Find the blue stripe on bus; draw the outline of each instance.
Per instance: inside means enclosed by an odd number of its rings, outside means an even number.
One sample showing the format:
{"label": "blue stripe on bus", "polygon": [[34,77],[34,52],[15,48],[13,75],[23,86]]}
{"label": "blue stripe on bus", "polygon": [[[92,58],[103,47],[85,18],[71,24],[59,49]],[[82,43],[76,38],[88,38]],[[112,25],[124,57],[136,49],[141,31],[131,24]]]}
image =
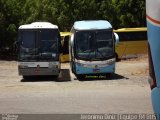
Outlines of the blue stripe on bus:
{"label": "blue stripe on bus", "polygon": [[157,87],[153,89],[151,93],[152,100],[152,104],[154,111],[154,112],[159,114],[159,119],[157,120],[160,120],[160,100],[159,102],[160,98],[160,88],[157,88]]}
{"label": "blue stripe on bus", "polygon": [[160,69],[159,71],[160,65],[160,46],[159,48],[160,44],[160,35],[157,34],[160,34],[160,27],[155,26],[149,22],[147,22],[147,25],[150,31],[148,33],[148,39],[150,46],[152,50],[151,51],[153,62],[156,79],[157,80],[156,83],[157,81],[157,86],[160,87]]}
{"label": "blue stripe on bus", "polygon": [[[110,65],[105,67],[97,68],[94,68],[84,67],[76,64],[76,74],[97,74],[110,73],[114,73],[115,71],[115,64]],[[96,69],[97,69],[97,72],[92,72]]]}

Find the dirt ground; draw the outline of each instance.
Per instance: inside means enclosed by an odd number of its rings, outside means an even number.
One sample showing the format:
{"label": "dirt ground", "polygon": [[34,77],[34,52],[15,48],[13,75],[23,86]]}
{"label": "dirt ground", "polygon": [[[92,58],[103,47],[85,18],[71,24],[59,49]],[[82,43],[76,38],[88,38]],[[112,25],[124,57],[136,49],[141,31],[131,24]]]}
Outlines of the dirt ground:
{"label": "dirt ground", "polygon": [[147,56],[142,56],[138,58],[122,60],[120,62],[116,62],[116,72],[112,76],[108,78],[98,79],[89,79],[79,80],[71,73],[69,63],[63,63],[61,73],[58,79],[48,77],[38,78],[33,78],[29,80],[25,80],[20,76],[18,75],[17,62],[15,61],[0,61],[0,109],[0,113],[48,113],[80,113],[78,114],[85,113],[133,113],[153,113],[152,108],[150,94],[150,87],[148,83],[148,61]]}
{"label": "dirt ground", "polygon": [[[122,61],[118,63],[117,66],[118,67],[117,70],[122,73],[126,73],[132,75],[143,75],[145,76],[149,74],[148,57],[147,55],[144,55],[137,58],[133,58],[124,60],[120,60]],[[123,68],[120,67],[123,66]]]}

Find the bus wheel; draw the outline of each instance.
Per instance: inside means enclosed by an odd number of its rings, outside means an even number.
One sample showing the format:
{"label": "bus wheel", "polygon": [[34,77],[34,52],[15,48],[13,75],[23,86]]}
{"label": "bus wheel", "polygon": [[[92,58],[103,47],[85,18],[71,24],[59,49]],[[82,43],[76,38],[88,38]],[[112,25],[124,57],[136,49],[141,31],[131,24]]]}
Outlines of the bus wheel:
{"label": "bus wheel", "polygon": [[54,81],[59,81],[59,82],[63,81],[60,77],[59,79],[59,75],[52,75],[52,78],[50,78]]}
{"label": "bus wheel", "polygon": [[71,66],[72,67],[71,70],[73,74],[74,72],[73,67],[73,63]]}
{"label": "bus wheel", "polygon": [[31,76],[23,76],[23,79],[27,79],[26,80],[31,78],[29,77]]}
{"label": "bus wheel", "polygon": [[112,75],[112,73],[107,73],[106,76],[106,78],[110,78]]}
{"label": "bus wheel", "polygon": [[80,80],[84,79],[85,77],[85,75],[80,75],[76,74],[77,79]]}

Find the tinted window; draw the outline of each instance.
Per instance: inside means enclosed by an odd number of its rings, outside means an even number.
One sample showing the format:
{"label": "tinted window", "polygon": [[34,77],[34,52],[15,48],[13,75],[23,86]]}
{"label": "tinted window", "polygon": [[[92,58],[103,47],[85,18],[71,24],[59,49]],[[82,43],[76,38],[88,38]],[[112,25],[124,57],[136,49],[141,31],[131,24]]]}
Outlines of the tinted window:
{"label": "tinted window", "polygon": [[40,36],[41,40],[57,40],[58,38],[58,30],[52,30],[54,29],[48,30],[50,29],[46,30],[48,29],[44,30],[46,29],[42,30],[40,30]]}
{"label": "tinted window", "polygon": [[114,55],[114,40],[112,38],[112,30],[92,30],[90,31],[80,31],[76,32],[76,52],[78,57],[82,59],[96,60],[101,59],[105,59]]}
{"label": "tinted window", "polygon": [[22,46],[26,48],[35,48],[36,32],[34,31],[23,31],[22,34]]}
{"label": "tinted window", "polygon": [[140,31],[138,32],[117,32],[117,33],[119,36],[120,41],[132,41],[143,40],[147,40],[147,31]]}
{"label": "tinted window", "polygon": [[58,42],[60,42],[59,39],[59,31],[56,29],[43,29],[41,30],[37,29],[33,30],[29,29],[27,29],[19,32],[19,40],[21,41],[20,46],[20,59],[23,60],[50,60],[57,59],[58,55],[57,56],[58,50]]}
{"label": "tinted window", "polygon": [[58,41],[57,43],[58,37],[58,30],[48,29],[49,30],[45,29],[44,30],[40,30],[40,51],[43,52],[56,52],[57,50],[57,45]]}
{"label": "tinted window", "polygon": [[112,37],[112,31],[98,31],[96,35],[97,44],[96,42],[97,48],[97,52],[98,52],[97,56],[100,57],[112,56],[114,53],[114,43]]}

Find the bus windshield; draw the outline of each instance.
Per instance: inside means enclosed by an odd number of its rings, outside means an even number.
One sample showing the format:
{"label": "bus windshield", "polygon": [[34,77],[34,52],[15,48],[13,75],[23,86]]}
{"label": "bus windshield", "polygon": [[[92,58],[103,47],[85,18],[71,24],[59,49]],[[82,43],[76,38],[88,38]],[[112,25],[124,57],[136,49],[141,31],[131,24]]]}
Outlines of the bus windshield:
{"label": "bus windshield", "polygon": [[113,30],[99,30],[95,31],[80,31],[76,32],[76,50],[77,56],[79,59],[90,60],[99,60],[106,59],[113,56],[114,54],[114,41],[112,37],[113,32],[111,31]]}
{"label": "bus windshield", "polygon": [[20,31],[19,35],[20,43],[20,59],[23,60],[52,60],[56,58],[57,56],[58,48],[57,50],[58,42],[58,30],[50,29],[43,29],[41,30],[24,30]]}
{"label": "bus windshield", "polygon": [[59,51],[57,51],[58,45],[58,36],[57,38],[58,34],[58,30],[40,30],[40,46],[39,53],[40,59],[51,59],[56,57],[57,56],[57,52]]}

